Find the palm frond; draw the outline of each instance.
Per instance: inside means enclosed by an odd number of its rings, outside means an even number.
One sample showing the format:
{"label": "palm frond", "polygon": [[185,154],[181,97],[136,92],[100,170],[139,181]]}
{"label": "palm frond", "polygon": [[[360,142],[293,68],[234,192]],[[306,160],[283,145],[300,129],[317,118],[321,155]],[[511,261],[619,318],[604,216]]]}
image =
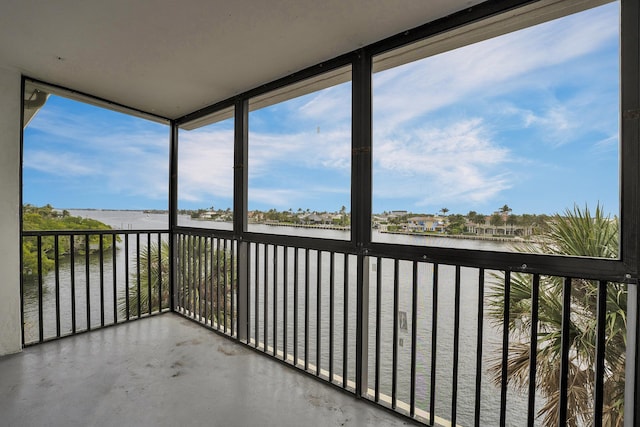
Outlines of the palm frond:
{"label": "palm frond", "polygon": [[[559,383],[561,345],[563,277],[541,276],[539,284],[537,336],[531,337],[531,316],[533,275],[512,272],[510,277],[509,322],[507,326],[512,340],[509,347],[507,362],[507,383],[522,393],[527,393],[531,342],[533,338],[536,343],[536,357],[537,389],[545,399],[537,415],[544,425],[558,425]],[[597,299],[598,281],[573,279],[571,283],[570,349],[567,426],[592,425],[594,383]],[[598,204],[593,215],[586,206],[582,209],[577,206],[553,217],[547,232],[537,244],[529,243],[520,244],[516,250],[539,253],[605,258],[618,258],[618,220],[604,215],[602,207]],[[626,284],[608,283],[606,297],[606,325],[604,421],[611,426],[621,425],[623,417],[627,290]],[[497,273],[492,275],[488,296],[488,315],[494,325],[501,329],[505,310],[505,280],[503,274]],[[501,384],[502,360],[497,356],[490,360],[489,368],[494,384]]]}

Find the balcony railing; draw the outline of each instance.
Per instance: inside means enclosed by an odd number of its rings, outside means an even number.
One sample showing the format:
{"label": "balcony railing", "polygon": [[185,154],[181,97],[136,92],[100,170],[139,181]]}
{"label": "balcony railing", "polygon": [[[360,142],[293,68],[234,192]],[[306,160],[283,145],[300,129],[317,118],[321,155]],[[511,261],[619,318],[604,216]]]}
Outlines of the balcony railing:
{"label": "balcony railing", "polygon": [[[23,232],[23,241],[37,247],[37,271],[23,275],[23,307],[25,344],[33,344],[168,311],[173,307],[176,312],[290,366],[404,416],[429,425],[539,425],[538,412],[555,399],[557,403],[548,419],[564,422],[579,414],[588,424],[599,425],[617,411],[610,406],[622,403],[613,375],[622,371],[611,362],[624,365],[624,349],[615,333],[615,310],[626,311],[626,285],[609,282],[603,277],[566,277],[553,272],[529,274],[488,269],[471,263],[438,263],[380,246],[375,254],[354,250],[347,241],[250,234],[240,241],[229,232],[180,228],[172,235],[166,231],[103,231]],[[592,315],[593,328],[581,333],[578,322]],[[43,253],[52,253],[54,264],[45,275]],[[170,243],[175,275],[170,277]],[[622,350],[617,358],[609,353]]]}
{"label": "balcony railing", "polygon": [[168,242],[168,232],[155,230],[101,230],[97,231],[22,231],[23,247],[28,246],[36,257],[30,264],[23,258],[22,293],[23,345],[29,345],[109,326],[170,310],[169,263],[162,263],[164,242]]}

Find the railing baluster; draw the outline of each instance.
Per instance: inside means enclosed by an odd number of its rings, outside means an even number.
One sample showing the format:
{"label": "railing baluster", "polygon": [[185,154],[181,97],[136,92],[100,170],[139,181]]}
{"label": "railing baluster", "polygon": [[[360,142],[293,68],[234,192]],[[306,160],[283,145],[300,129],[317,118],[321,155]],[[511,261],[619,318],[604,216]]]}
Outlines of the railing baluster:
{"label": "railing baluster", "polygon": [[436,377],[437,357],[436,359],[437,351],[437,327],[438,305],[438,291],[439,269],[439,264],[433,264],[433,277],[432,300],[432,332],[431,355],[430,391],[429,416],[429,424],[434,425],[435,415],[435,397]]}
{"label": "railing baluster", "polygon": [[264,283],[263,292],[264,296],[262,302],[263,317],[262,324],[262,331],[264,343],[264,350],[266,353],[268,344],[269,320],[269,245],[264,245],[264,259],[262,262],[264,269],[262,272],[264,275]]}
{"label": "railing baluster", "polygon": [[483,268],[480,268],[478,278],[478,290],[477,321],[476,359],[476,370],[475,393],[474,426],[479,427],[480,425],[481,396],[482,374],[483,339],[484,309],[484,286],[485,272]]}
{"label": "railing baluster", "polygon": [[334,310],[335,286],[335,252],[331,251],[330,254],[330,263],[329,270],[330,274],[329,281],[329,382],[333,383],[334,361],[334,318],[335,314]]}
{"label": "railing baluster", "polygon": [[185,235],[181,234],[178,240],[178,251],[179,257],[178,261],[180,280],[179,282],[180,290],[178,297],[179,308],[184,315],[185,303],[185,284],[186,256],[185,239]]}
{"label": "railing baluster", "polygon": [[54,242],[55,282],[55,296],[56,304],[55,302],[56,318],[56,337],[59,338],[61,337],[61,323],[60,300],[60,282],[59,259],[59,234],[54,237]]}
{"label": "railing baluster", "polygon": [[596,342],[595,349],[596,353],[595,374],[594,401],[594,427],[602,427],[604,391],[605,363],[606,339],[605,335],[607,307],[607,281],[599,281],[597,291],[597,313]]}
{"label": "railing baluster", "polygon": [[278,252],[278,246],[274,244],[273,249],[273,312],[273,355],[277,357],[277,314],[278,310],[277,297],[277,288]]}
{"label": "railing baluster", "polygon": [[510,283],[511,277],[509,271],[506,271],[504,281],[504,300],[502,332],[502,359],[501,382],[500,407],[500,426],[504,427],[506,423],[507,386],[508,382],[508,367],[509,333],[510,307]]}
{"label": "railing baluster", "polygon": [[230,296],[231,300],[230,305],[230,332],[231,336],[237,336],[237,332],[235,332],[235,319],[237,315],[237,311],[235,308],[235,293],[237,290],[237,285],[235,286],[237,276],[236,269],[236,256],[237,244],[235,241],[231,241],[230,248],[230,264],[231,262],[230,271]]}
{"label": "railing baluster", "polygon": [[416,395],[416,355],[417,345],[416,341],[417,337],[417,317],[418,303],[417,305],[418,297],[418,264],[415,260],[413,263],[412,292],[412,299],[411,342],[411,355],[410,400],[410,416],[415,417]]}
{"label": "railing baluster", "polygon": [[113,323],[116,324],[118,323],[118,313],[117,290],[117,234],[112,234],[112,276],[113,310]]}
{"label": "railing baluster", "polygon": [[254,337],[255,341],[255,348],[258,348],[259,338],[259,284],[260,280],[259,269],[259,244],[255,243],[255,248],[255,297],[254,306],[255,333]]}
{"label": "railing baluster", "polygon": [[220,317],[218,308],[220,303],[220,296],[219,294],[221,285],[220,284],[221,266],[219,257],[221,249],[220,240],[217,236],[211,239],[211,251],[210,256],[211,268],[210,295],[211,305],[210,310],[211,324],[212,328],[220,329],[219,328]]}
{"label": "railing baluster", "polygon": [[213,271],[209,267],[213,241],[213,237],[205,237],[203,260],[204,267],[203,268],[203,284],[202,286],[204,294],[204,309],[203,318],[201,318],[201,322],[208,326],[209,321],[208,318],[209,313],[208,306],[212,304],[209,303],[209,298],[211,298],[211,295],[209,291],[211,288],[211,275],[210,271]]}
{"label": "railing baluster", "polygon": [[539,292],[540,276],[535,274],[532,281],[531,298],[532,303],[531,308],[531,322],[529,362],[529,374],[528,397],[528,404],[527,425],[533,427],[535,418],[536,371],[537,369],[537,334],[539,315]]}
{"label": "railing baluster", "polygon": [[196,305],[198,302],[197,284],[196,280],[197,270],[197,257],[198,255],[196,251],[196,235],[190,235],[190,239],[189,248],[190,252],[189,263],[190,272],[189,276],[190,290],[191,295],[190,302],[190,317],[194,320],[196,317],[196,312],[197,310]]}
{"label": "railing baluster", "polygon": [[310,254],[310,249],[305,249],[305,286],[304,309],[304,368],[306,372],[308,369],[308,362],[309,356],[308,352],[309,348],[309,292],[310,270],[309,266]]}
{"label": "railing baluster", "polygon": [[86,287],[85,285],[86,293],[86,329],[91,331],[91,314],[90,291],[90,262],[89,253],[90,247],[89,238],[89,234],[84,234],[85,240],[85,275]]}
{"label": "railing baluster", "polygon": [[203,247],[203,237],[198,235],[197,242],[198,246],[197,255],[197,272],[198,276],[196,281],[197,285],[198,307],[197,306],[198,314],[198,321],[202,323],[203,308],[203,304],[206,304],[206,297],[203,293],[202,289],[207,287],[203,282],[203,259],[206,263],[206,251]]}
{"label": "railing baluster", "polygon": [[348,254],[344,254],[344,266],[343,273],[344,271],[343,288],[343,358],[343,382],[342,387],[346,389],[347,388],[348,374],[348,312],[349,303],[348,305],[349,283],[349,261]]}
{"label": "railing baluster", "polygon": [[130,320],[130,306],[129,283],[129,234],[125,234],[125,294],[126,316],[126,321]]}
{"label": "railing baluster", "polygon": [[215,256],[216,272],[214,284],[215,299],[215,303],[216,329],[220,331],[220,325],[222,320],[221,311],[220,307],[222,303],[221,301],[222,281],[221,275],[225,273],[221,257],[222,256],[222,246],[220,238],[215,238]]}
{"label": "railing baluster", "polygon": [[393,294],[393,327],[392,350],[392,400],[391,405],[392,409],[396,409],[397,401],[397,381],[398,373],[397,375],[398,357],[398,316],[399,282],[399,259],[394,259],[394,271]]}
{"label": "railing baluster", "polygon": [[137,289],[136,287],[137,295],[137,317],[140,318],[141,316],[141,301],[142,297],[141,292],[141,269],[140,254],[141,256],[140,247],[140,233],[136,233],[136,273],[137,279],[136,283]]}
{"label": "railing baluster", "polygon": [[99,265],[100,283],[99,281],[100,289],[100,322],[102,328],[105,324],[104,302],[104,255],[103,253],[104,249],[103,236],[101,233],[99,236]]}
{"label": "railing baluster", "polygon": [[43,279],[42,256],[42,236],[38,235],[36,241],[37,239],[37,263],[38,285],[38,315],[39,323],[38,327],[39,333],[39,341],[41,344],[44,340],[43,311]]}
{"label": "railing baluster", "polygon": [[559,400],[558,419],[560,424],[566,424],[568,408],[568,397],[569,377],[569,352],[571,344],[570,330],[571,296],[571,286],[572,282],[571,278],[566,277],[563,282],[563,290],[562,294],[563,298],[562,307],[562,321],[561,344],[560,386],[559,390],[560,394]]}
{"label": "railing baluster", "polygon": [[227,294],[228,276],[227,253],[227,244],[228,240],[224,238],[223,259],[223,269],[224,273],[223,286],[223,323],[224,327],[223,329],[226,334],[227,332]]}
{"label": "railing baluster", "polygon": [[283,344],[282,342],[283,350],[283,359],[285,362],[288,358],[288,298],[288,258],[289,252],[287,246],[283,246]]}
{"label": "railing baluster", "polygon": [[322,252],[318,250],[316,253],[317,275],[316,282],[316,376],[320,376],[321,364],[321,292],[322,276],[321,272],[322,264]]}
{"label": "railing baluster", "polygon": [[269,321],[268,312],[268,300],[269,302],[268,293],[268,270],[269,270],[268,266],[269,262],[268,261],[269,245],[265,244],[264,246],[263,259],[263,273],[264,277],[263,296],[263,331],[264,351],[267,352],[268,350],[268,325]]}
{"label": "railing baluster", "polygon": [[158,239],[157,243],[158,247],[157,254],[158,259],[157,264],[157,274],[158,296],[158,313],[162,312],[163,308],[162,303],[163,296],[162,287],[163,283],[162,282],[162,255],[162,237],[161,233],[158,233]]}
{"label": "railing baluster", "polygon": [[185,279],[184,286],[185,290],[184,295],[185,295],[184,314],[190,317],[192,316],[192,303],[193,293],[191,287],[192,254],[191,243],[191,235],[185,235]]}
{"label": "railing baluster", "polygon": [[294,250],[294,293],[293,297],[294,323],[293,345],[294,359],[294,366],[298,366],[298,287],[299,281],[298,277],[299,271],[299,258],[298,249],[297,246]]}
{"label": "railing baluster", "polygon": [[451,423],[453,426],[457,425],[457,401],[459,360],[460,310],[461,267],[457,264],[455,268],[454,313],[454,333],[453,366],[452,389],[452,404]]}
{"label": "railing baluster", "polygon": [[75,284],[75,237],[72,233],[69,237],[70,241],[70,288],[71,310],[72,332],[74,335],[76,332],[76,307]]}
{"label": "railing baluster", "polygon": [[381,301],[382,279],[382,258],[377,256],[376,267],[376,326],[375,349],[375,402],[379,402],[380,398],[380,360],[381,338]]}
{"label": "railing baluster", "polygon": [[246,300],[247,321],[246,326],[246,342],[248,346],[250,343],[250,328],[250,322],[251,314],[250,316],[251,306],[251,296],[250,287],[251,277],[250,273],[251,265],[251,243],[244,243],[247,245],[246,252],[246,275],[247,279]]}
{"label": "railing baluster", "polygon": [[195,273],[197,276],[194,281],[197,290],[196,294],[197,298],[197,318],[198,322],[202,322],[202,317],[203,309],[202,311],[203,299],[203,291],[202,293],[203,283],[202,278],[203,268],[202,264],[204,254],[203,253],[203,237],[198,235],[196,239],[197,245],[197,249],[195,253],[197,257]]}

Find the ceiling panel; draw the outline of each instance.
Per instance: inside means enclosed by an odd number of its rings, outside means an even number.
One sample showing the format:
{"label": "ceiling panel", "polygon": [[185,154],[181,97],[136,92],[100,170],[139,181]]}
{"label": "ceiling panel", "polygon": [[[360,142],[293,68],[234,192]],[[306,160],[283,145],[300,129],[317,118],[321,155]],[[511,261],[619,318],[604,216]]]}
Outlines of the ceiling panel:
{"label": "ceiling panel", "polygon": [[195,0],[111,0],[59,1],[3,0],[0,16],[0,67],[16,69],[28,76],[84,92],[135,108],[170,118],[175,118],[278,78],[406,30],[477,4],[480,0],[274,0],[266,1],[244,0],[227,1]]}

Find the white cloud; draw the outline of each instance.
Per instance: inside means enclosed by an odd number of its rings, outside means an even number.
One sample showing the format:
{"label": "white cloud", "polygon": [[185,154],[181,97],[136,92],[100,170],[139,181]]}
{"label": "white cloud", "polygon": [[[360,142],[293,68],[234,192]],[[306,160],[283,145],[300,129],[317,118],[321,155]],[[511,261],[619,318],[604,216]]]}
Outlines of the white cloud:
{"label": "white cloud", "polygon": [[24,156],[24,169],[31,169],[57,176],[69,176],[74,177],[89,176],[93,174],[99,173],[99,169],[94,164],[93,166],[79,155],[74,153],[57,153],[48,151],[32,150],[25,149]]}
{"label": "white cloud", "polygon": [[544,69],[562,64],[598,50],[604,45],[617,37],[618,29],[610,24],[617,11],[615,7],[608,7],[554,21],[448,52],[406,65],[381,72],[374,76],[375,128],[392,128],[444,107],[456,104],[464,105],[465,100],[488,94],[492,96],[507,95],[523,88],[543,90],[555,82],[574,78],[566,69],[563,73],[545,73]]}
{"label": "white cloud", "polygon": [[351,83],[346,83],[323,90],[312,94],[306,102],[299,107],[299,111],[303,118],[325,122],[333,123],[349,121],[351,118]]}
{"label": "white cloud", "polygon": [[233,198],[233,177],[234,173],[233,134],[232,130],[199,130],[195,131],[181,131],[179,137],[178,193],[181,200],[197,202],[209,202],[218,197],[227,198]]}
{"label": "white cloud", "polygon": [[250,206],[254,204],[262,204],[283,209],[294,208],[294,205],[299,201],[304,199],[308,194],[304,191],[300,191],[288,189],[259,187],[257,188],[253,187],[250,191],[250,198],[249,202]]}
{"label": "white cloud", "polygon": [[528,137],[547,144],[551,149],[573,141],[586,142],[595,134],[612,134],[611,111],[617,112],[615,88],[611,91],[611,79],[602,78],[609,74],[618,77],[610,61],[580,62],[584,56],[593,54],[608,45],[615,45],[618,29],[613,23],[617,20],[617,4],[600,8],[486,41],[378,73],[374,77],[374,190],[376,198],[413,200],[417,206],[432,206],[447,202],[487,202],[528,178],[526,170],[519,170],[517,165],[548,162],[545,157],[520,158],[515,145],[507,147],[501,133],[530,129]]}
{"label": "white cloud", "polygon": [[[155,124],[92,107],[82,106],[67,100],[52,98],[34,120],[25,133],[24,167],[66,179],[68,184],[58,180],[58,187],[55,191],[64,191],[71,186],[77,187],[81,183],[81,190],[76,190],[79,203],[96,195],[131,196],[147,199],[166,200],[168,187],[168,153],[169,139],[168,127]],[[106,207],[112,201],[105,199]]]}
{"label": "white cloud", "polygon": [[350,169],[351,139],[351,131],[337,129],[333,129],[307,132],[290,134],[282,134],[250,133],[249,139],[250,173],[252,177],[257,177],[271,173],[275,163],[282,163],[301,166],[311,169],[330,169],[346,171]]}
{"label": "white cloud", "polygon": [[409,198],[415,200],[418,206],[431,205],[464,198],[476,202],[485,200],[510,187],[509,181],[504,166],[510,158],[509,151],[494,144],[480,119],[474,119],[439,128],[432,127],[417,129],[408,129],[385,136],[375,141],[374,160],[374,197],[387,198]]}

